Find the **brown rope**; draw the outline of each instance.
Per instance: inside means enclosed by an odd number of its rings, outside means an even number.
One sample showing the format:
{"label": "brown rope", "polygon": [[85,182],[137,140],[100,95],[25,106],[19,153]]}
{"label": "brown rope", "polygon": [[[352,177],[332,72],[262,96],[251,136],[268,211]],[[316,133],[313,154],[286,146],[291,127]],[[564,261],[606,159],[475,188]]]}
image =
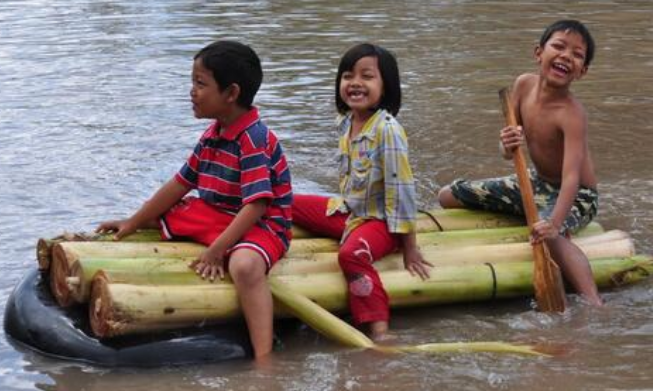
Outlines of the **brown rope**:
{"label": "brown rope", "polygon": [[428,216],[435,224],[441,232],[444,231],[443,227],[442,226],[434,215],[429,212],[425,210],[418,210],[419,213],[422,213]]}

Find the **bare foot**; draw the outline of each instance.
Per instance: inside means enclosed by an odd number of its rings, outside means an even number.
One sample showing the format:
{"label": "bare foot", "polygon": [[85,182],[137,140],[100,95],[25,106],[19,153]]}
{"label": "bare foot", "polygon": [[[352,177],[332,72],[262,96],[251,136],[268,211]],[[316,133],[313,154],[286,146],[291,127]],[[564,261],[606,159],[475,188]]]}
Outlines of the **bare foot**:
{"label": "bare foot", "polygon": [[596,295],[591,297],[590,296],[582,295],[582,298],[589,304],[595,307],[601,307],[605,304],[604,303],[600,296]]}
{"label": "bare foot", "polygon": [[388,332],[387,332],[382,335],[378,336],[371,336],[371,338],[376,344],[381,345],[392,345],[398,342],[398,338],[395,334]]}
{"label": "bare foot", "polygon": [[271,353],[263,355],[262,356],[254,357],[254,366],[257,370],[264,371],[272,371],[274,359],[274,355]]}
{"label": "bare foot", "polygon": [[377,321],[369,323],[370,337],[375,343],[386,343],[396,339],[396,336],[390,333],[389,332],[389,327],[388,322],[384,321]]}

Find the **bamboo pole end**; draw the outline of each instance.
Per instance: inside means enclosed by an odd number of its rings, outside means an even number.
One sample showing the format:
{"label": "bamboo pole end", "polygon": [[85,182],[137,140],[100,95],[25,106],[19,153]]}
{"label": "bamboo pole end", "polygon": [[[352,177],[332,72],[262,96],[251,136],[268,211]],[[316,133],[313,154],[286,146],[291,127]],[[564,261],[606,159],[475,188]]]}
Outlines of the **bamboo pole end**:
{"label": "bamboo pole end", "polygon": [[98,271],[93,278],[91,288],[91,296],[89,302],[89,318],[91,327],[93,334],[99,338],[104,338],[112,336],[111,324],[113,324],[112,307],[112,301],[108,289],[109,279],[103,271]]}
{"label": "bamboo pole end", "polygon": [[73,302],[68,285],[65,279],[70,276],[70,260],[67,255],[61,244],[55,244],[52,249],[52,260],[50,266],[50,288],[53,295],[58,304],[62,307],[67,307],[72,306]]}
{"label": "bamboo pole end", "polygon": [[52,247],[52,242],[44,238],[40,238],[37,242],[36,249],[36,256],[38,264],[38,269],[41,271],[47,271],[50,267],[52,252],[51,253]]}

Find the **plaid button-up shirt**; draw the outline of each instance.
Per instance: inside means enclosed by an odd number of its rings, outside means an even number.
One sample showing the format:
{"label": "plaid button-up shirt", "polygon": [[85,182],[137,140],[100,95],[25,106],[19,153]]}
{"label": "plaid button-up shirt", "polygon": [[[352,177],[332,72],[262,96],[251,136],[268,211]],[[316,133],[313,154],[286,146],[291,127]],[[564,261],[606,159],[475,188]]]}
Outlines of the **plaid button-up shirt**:
{"label": "plaid button-up shirt", "polygon": [[416,196],[414,180],[408,157],[408,144],[405,131],[395,118],[384,110],[378,110],[366,123],[360,133],[354,138],[350,139],[351,121],[351,114],[338,118],[339,141],[340,197],[330,198],[327,214],[332,214],[338,211],[350,214],[343,239],[355,228],[368,219],[386,220],[390,233],[408,233],[414,231],[416,215]]}

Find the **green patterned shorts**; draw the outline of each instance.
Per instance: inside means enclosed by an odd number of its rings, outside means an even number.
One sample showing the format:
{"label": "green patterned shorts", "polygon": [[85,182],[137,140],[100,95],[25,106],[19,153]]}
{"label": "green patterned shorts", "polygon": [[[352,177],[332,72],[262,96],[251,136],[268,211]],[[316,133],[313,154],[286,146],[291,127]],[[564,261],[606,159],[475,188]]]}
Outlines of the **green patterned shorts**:
{"label": "green patterned shorts", "polygon": [[[523,216],[524,212],[517,176],[514,174],[509,176],[471,181],[460,179],[455,180],[450,186],[454,197],[469,208]],[[574,233],[589,224],[596,215],[598,210],[598,194],[596,190],[584,187],[580,187],[571,209],[561,229],[561,234]],[[559,186],[553,185],[541,179],[532,169],[530,175],[536,204],[541,218],[546,219],[551,216],[559,193]]]}

